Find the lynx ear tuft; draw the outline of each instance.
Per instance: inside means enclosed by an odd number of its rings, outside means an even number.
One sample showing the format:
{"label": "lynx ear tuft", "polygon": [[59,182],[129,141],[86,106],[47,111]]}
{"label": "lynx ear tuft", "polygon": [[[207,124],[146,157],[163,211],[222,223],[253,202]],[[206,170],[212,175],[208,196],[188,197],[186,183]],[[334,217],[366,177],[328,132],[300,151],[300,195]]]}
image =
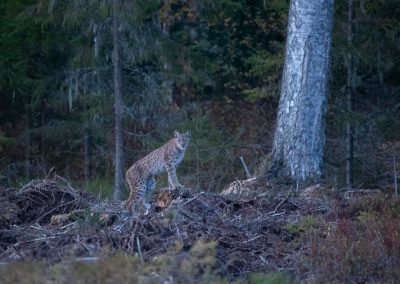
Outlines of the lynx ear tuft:
{"label": "lynx ear tuft", "polygon": [[180,133],[179,132],[175,130],[174,133],[174,138],[178,138],[180,135]]}

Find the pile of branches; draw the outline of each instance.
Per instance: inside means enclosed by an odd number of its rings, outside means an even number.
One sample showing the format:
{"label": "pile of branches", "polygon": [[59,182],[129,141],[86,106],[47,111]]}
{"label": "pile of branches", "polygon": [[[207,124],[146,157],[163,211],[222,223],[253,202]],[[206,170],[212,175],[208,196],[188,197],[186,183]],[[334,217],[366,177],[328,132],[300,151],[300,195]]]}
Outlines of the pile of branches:
{"label": "pile of branches", "polygon": [[93,259],[103,252],[105,246],[116,252],[121,251],[138,255],[142,261],[151,260],[156,256],[167,252],[179,243],[182,249],[177,254],[186,252],[199,240],[217,242],[216,267],[225,274],[238,277],[252,271],[274,271],[282,269],[294,269],[294,262],[299,252],[291,242],[293,238],[281,228],[286,224],[296,222],[304,216],[321,213],[321,204],[309,204],[306,199],[292,198],[289,191],[279,191],[271,194],[252,188],[251,194],[244,198],[230,194],[224,195],[201,192],[200,193],[170,194],[173,198],[167,206],[160,208],[154,205],[150,212],[142,212],[130,215],[121,202],[109,202],[96,200],[88,194],[75,189],[67,182],[61,178],[51,180],[33,181],[14,194],[3,194],[3,198],[15,207],[18,218],[8,218],[8,225],[0,229],[0,261],[8,261],[12,259],[23,259],[27,257],[42,258],[52,261],[59,261],[67,256],[79,259]]}
{"label": "pile of branches", "polygon": [[128,218],[123,222],[118,222],[110,227],[110,238],[114,246],[125,251],[137,252],[142,258],[149,259],[159,254],[166,252],[178,242],[182,244],[184,251],[188,251],[197,240],[212,241],[217,241],[217,266],[234,277],[241,276],[252,271],[274,271],[278,269],[293,269],[293,260],[288,257],[292,254],[292,250],[287,244],[288,239],[281,228],[287,223],[284,211],[291,212],[293,216],[298,208],[294,203],[286,202],[280,206],[279,211],[275,209],[281,200],[276,202],[263,199],[246,201],[240,200],[233,201],[226,197],[220,195],[201,192],[188,199],[174,201],[170,206],[160,213],[156,214],[149,214],[148,218],[138,217]]}
{"label": "pile of branches", "polygon": [[53,215],[68,213],[74,210],[82,209],[88,207],[94,199],[89,197],[91,196],[83,191],[74,189],[66,180],[56,175],[54,179],[35,180],[30,182],[15,194],[16,203],[20,210],[19,218],[22,223],[29,223],[48,224]]}
{"label": "pile of branches", "polygon": [[282,229],[286,224],[299,222],[303,217],[323,213],[329,209],[326,203],[303,197],[292,198],[290,191],[273,191],[265,192],[265,185],[262,190],[252,187],[250,194],[228,194],[224,195],[202,192],[192,194],[184,198],[178,197],[170,205],[159,212],[151,212],[146,215],[128,216],[120,215],[118,219],[109,229],[108,239],[114,247],[120,250],[136,253],[143,259],[150,259],[167,251],[178,243],[182,244],[183,252],[188,251],[198,240],[211,241],[217,242],[217,268],[232,277],[240,277],[249,272],[260,271],[294,270],[296,259],[301,252],[299,247],[292,234]]}
{"label": "pile of branches", "polygon": [[52,217],[70,213],[89,208],[96,200],[87,193],[81,190],[76,190],[63,178],[55,175],[52,179],[33,180],[19,190],[0,188],[0,258],[6,261],[12,259],[23,259],[26,257],[46,257],[51,254],[51,246],[55,250],[62,249],[62,245],[57,243],[49,245],[51,242],[56,241],[55,234],[65,241],[69,236],[57,228],[51,227],[50,224]]}

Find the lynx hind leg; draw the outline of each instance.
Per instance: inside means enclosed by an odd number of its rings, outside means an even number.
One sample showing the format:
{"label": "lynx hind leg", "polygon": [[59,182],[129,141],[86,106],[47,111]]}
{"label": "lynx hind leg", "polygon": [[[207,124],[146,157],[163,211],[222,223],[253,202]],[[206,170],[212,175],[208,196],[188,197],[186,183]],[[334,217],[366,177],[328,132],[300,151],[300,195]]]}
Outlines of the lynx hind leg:
{"label": "lynx hind leg", "polygon": [[146,186],[145,182],[141,181],[132,180],[128,180],[128,184],[130,188],[130,193],[128,199],[126,203],[126,207],[131,214],[132,212],[132,205],[135,201],[140,200],[144,197],[144,193],[146,192]]}
{"label": "lynx hind leg", "polygon": [[128,198],[126,202],[126,208],[128,209],[129,213],[132,213],[132,204],[135,200],[137,196],[137,194],[138,188],[136,184],[131,184],[133,183],[128,181],[128,184],[130,188],[130,193]]}
{"label": "lynx hind leg", "polygon": [[130,214],[132,213],[132,204],[135,198],[136,194],[135,190],[133,190],[131,189],[128,199],[126,202],[126,205],[125,205]]}
{"label": "lynx hind leg", "polygon": [[146,186],[146,182],[144,181],[140,181],[136,187],[131,192],[126,205],[128,209],[129,212],[132,213],[132,203],[134,203],[139,206],[139,208],[143,209],[144,208],[147,212],[150,207],[150,205],[146,203],[146,191],[147,193]]}
{"label": "lynx hind leg", "polygon": [[125,204],[126,209],[131,213],[131,207],[135,194],[135,188],[133,187],[131,182],[128,176],[128,171],[126,174],[126,180],[128,184],[129,188],[129,196]]}
{"label": "lynx hind leg", "polygon": [[133,191],[131,190],[129,197],[126,203],[126,206],[129,212],[132,213],[132,206],[134,202],[135,204],[136,205],[141,205],[141,206],[146,208],[146,210],[148,206],[146,202],[145,203],[146,187],[144,186],[137,186]]}

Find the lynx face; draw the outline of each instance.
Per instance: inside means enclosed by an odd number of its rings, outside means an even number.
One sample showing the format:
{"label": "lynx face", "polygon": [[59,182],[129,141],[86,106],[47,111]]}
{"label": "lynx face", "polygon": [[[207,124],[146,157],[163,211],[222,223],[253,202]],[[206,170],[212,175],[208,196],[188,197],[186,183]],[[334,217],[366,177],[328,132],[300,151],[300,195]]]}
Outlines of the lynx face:
{"label": "lynx face", "polygon": [[189,130],[184,133],[182,133],[182,134],[177,131],[174,131],[174,137],[176,138],[177,146],[182,150],[184,150],[189,146],[191,138],[191,131]]}

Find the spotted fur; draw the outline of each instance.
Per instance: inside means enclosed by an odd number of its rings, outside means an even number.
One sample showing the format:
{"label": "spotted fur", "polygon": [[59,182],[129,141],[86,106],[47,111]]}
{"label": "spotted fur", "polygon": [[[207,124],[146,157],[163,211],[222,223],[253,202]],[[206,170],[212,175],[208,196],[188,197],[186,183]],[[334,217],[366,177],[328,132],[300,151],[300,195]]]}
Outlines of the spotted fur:
{"label": "spotted fur", "polygon": [[185,152],[189,145],[192,132],[188,131],[182,134],[177,131],[174,132],[174,137],[165,144],[147,155],[132,165],[126,172],[126,179],[130,188],[130,194],[126,204],[127,208],[131,213],[132,207],[132,203],[136,200],[145,202],[145,198],[148,193],[152,192],[156,185],[155,176],[160,174],[165,171],[167,171],[169,187],[175,189],[183,186],[180,184],[176,175],[176,169],[183,159]]}

